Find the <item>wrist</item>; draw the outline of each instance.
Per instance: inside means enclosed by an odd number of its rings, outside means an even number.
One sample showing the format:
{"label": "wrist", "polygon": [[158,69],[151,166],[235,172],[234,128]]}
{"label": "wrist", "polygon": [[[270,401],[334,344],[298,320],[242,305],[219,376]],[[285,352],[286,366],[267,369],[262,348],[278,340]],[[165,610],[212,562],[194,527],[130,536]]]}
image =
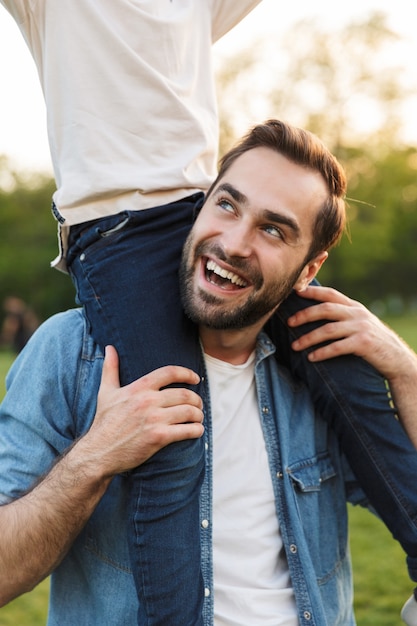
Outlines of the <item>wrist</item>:
{"label": "wrist", "polygon": [[86,434],[74,443],[61,460],[61,464],[66,470],[63,475],[70,488],[79,488],[84,490],[103,494],[114,475],[107,470],[103,461],[103,454],[94,447]]}

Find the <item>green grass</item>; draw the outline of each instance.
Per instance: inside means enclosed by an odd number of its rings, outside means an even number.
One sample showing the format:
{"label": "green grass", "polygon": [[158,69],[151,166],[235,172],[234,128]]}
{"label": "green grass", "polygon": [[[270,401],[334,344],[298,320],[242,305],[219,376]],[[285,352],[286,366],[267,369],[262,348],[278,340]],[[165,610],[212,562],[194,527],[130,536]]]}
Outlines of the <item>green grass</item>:
{"label": "green grass", "polygon": [[[403,624],[399,615],[402,605],[411,593],[413,586],[407,576],[404,553],[398,543],[394,541],[382,523],[367,511],[357,507],[349,507],[350,530],[355,592],[355,609],[358,626],[399,626]],[[45,581],[30,593],[22,596],[0,610],[0,626],[43,626],[46,621],[48,594],[48,581]],[[417,319],[410,317],[404,318],[394,318],[386,321],[407,341],[417,350]],[[6,372],[12,360],[11,355],[0,353],[0,383],[2,383]],[[4,391],[0,385],[0,397]]]}
{"label": "green grass", "polygon": [[[49,581],[45,580],[36,589],[29,593],[23,595],[7,605],[6,607],[0,608],[0,626],[40,626],[46,623],[47,610],[49,591]],[[5,376],[9,368],[13,361],[14,356],[10,353],[0,352],[0,398],[3,397],[5,390]]]}
{"label": "green grass", "polygon": [[13,361],[13,357],[12,353],[0,351],[0,399],[2,398],[5,392],[5,377],[7,372]]}
{"label": "green grass", "polygon": [[4,607],[0,609],[0,626],[42,626],[46,624],[49,589],[49,581],[45,580],[31,592],[21,596]]}
{"label": "green grass", "polygon": [[[413,586],[408,577],[405,561],[405,555],[399,544],[393,540],[389,532],[383,524],[367,511],[357,507],[349,507],[350,531],[352,558],[354,574],[355,610],[358,626],[397,626],[404,625],[399,615],[403,603],[411,593]],[[417,351],[417,315],[387,318],[385,320],[413,349]]]}
{"label": "green grass", "polygon": [[354,577],[354,598],[355,612],[358,626],[404,626],[400,618],[400,611],[405,601],[411,594],[413,585],[408,577],[405,560],[405,556],[399,544],[393,540],[389,532],[383,524],[368,511],[359,507],[349,507],[350,533],[351,548]]}

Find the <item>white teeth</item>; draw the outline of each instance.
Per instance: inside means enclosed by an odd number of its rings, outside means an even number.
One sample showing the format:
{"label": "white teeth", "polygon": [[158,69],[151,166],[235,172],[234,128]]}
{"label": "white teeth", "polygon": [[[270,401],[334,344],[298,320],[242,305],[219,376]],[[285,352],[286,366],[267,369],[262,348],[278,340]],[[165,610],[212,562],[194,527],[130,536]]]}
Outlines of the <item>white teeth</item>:
{"label": "white teeth", "polygon": [[208,260],[206,266],[207,270],[211,271],[219,276],[224,279],[228,279],[232,283],[242,287],[246,287],[246,283],[237,275],[230,271],[224,269],[219,266],[212,260]]}

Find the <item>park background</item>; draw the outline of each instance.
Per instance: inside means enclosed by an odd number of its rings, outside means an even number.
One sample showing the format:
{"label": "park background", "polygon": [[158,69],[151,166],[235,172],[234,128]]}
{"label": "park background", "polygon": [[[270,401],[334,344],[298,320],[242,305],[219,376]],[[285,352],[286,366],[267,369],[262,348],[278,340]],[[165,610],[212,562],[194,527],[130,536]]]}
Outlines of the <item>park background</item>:
{"label": "park background", "polygon": [[[221,154],[252,124],[276,116],[316,132],[338,157],[348,171],[348,232],[320,272],[320,281],[364,302],[417,350],[417,300],[416,271],[417,220],[417,74],[414,68],[417,38],[412,32],[408,1],[398,0],[394,5],[383,0],[356,0],[336,10],[325,0],[315,2],[315,11],[305,10],[307,17],[299,19],[308,3],[294,0],[291,7],[280,10],[278,0],[267,0],[234,31],[214,47],[221,128]],[[70,278],[48,267],[57,252],[56,225],[49,212],[54,185],[46,138],[45,113],[34,66],[13,21],[0,8],[0,46],[2,97],[0,104],[0,294],[0,304],[9,296],[17,296],[42,320],[56,312],[74,306],[74,293]],[[406,574],[404,555],[377,519],[366,511],[351,510],[351,533],[355,574],[355,602],[358,626],[400,626],[400,607],[413,588]],[[47,581],[34,591],[0,610],[0,626],[35,626],[46,623]],[[0,383],[15,355],[5,341],[0,356]],[[0,325],[5,313],[0,311]]]}

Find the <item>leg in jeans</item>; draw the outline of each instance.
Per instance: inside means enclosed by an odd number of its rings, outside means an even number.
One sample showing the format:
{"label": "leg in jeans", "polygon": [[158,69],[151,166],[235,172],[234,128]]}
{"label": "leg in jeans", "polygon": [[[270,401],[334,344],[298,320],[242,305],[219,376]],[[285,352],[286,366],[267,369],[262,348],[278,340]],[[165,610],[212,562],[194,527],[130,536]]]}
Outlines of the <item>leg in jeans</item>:
{"label": "leg in jeans", "polygon": [[[77,299],[85,308],[93,336],[100,345],[113,344],[119,352],[121,383],[125,385],[157,367],[170,364],[184,365],[200,373],[200,352],[197,329],[183,316],[179,291],[178,270],[183,243],[193,222],[195,208],[202,201],[202,193],[181,201],[143,211],[127,212],[71,228],[68,258],[70,271],[77,289]],[[199,517],[199,493],[204,471],[203,439],[175,443],[160,451],[130,475],[132,490],[132,531],[129,535],[132,563],[140,604],[138,619],[140,624],[155,625],[177,624],[193,626],[202,624],[203,585],[200,570]]]}
{"label": "leg in jeans", "polygon": [[353,356],[346,356],[315,363],[309,362],[305,353],[292,351],[290,343],[296,338],[312,330],[317,324],[308,324],[295,328],[289,328],[286,323],[287,319],[298,310],[318,303],[301,297],[294,292],[280,307],[267,328],[272,340],[279,346],[277,357],[285,365],[291,369],[292,373],[305,382],[309,389],[316,407],[337,432],[344,452],[361,486],[373,507],[406,552],[409,572],[411,579],[417,582],[417,454],[397,418],[386,381],[363,359]]}

